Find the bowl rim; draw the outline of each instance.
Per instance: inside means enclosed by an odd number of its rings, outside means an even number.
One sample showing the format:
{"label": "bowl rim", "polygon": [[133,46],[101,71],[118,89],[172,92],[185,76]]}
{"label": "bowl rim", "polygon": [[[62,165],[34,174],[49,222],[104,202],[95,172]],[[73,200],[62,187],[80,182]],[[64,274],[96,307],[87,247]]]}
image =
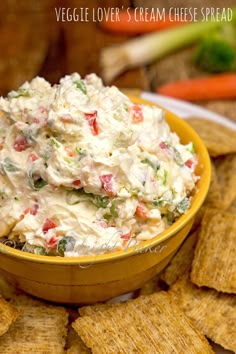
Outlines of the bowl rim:
{"label": "bowl rim", "polygon": [[105,263],[111,261],[116,261],[137,254],[145,253],[170,238],[185,226],[194,216],[200,208],[206,197],[209,188],[211,176],[211,163],[209,154],[205,145],[202,140],[193,128],[184,120],[164,107],[152,102],[136,96],[127,95],[134,103],[143,104],[160,108],[164,111],[166,121],[171,120],[181,125],[194,141],[197,146],[199,155],[201,155],[201,160],[204,161],[204,169],[201,175],[201,189],[195,193],[190,209],[184,214],[174,223],[160,234],[147,241],[143,241],[134,246],[127,248],[129,249],[94,255],[87,255],[76,257],[70,257],[50,256],[40,255],[24,252],[2,243],[0,243],[0,258],[2,254],[26,261],[48,264],[61,265],[76,265],[85,266],[91,264]]}

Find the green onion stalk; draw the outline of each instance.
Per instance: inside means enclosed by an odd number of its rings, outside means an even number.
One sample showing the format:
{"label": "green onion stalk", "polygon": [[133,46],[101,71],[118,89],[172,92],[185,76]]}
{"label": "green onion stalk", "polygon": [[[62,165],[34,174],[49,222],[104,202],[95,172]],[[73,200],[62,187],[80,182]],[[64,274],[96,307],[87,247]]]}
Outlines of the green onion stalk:
{"label": "green onion stalk", "polygon": [[192,44],[203,38],[206,34],[220,29],[226,24],[236,22],[236,8],[234,8],[232,12],[233,15],[231,21],[224,21],[220,22],[216,21],[207,21],[188,23],[178,27],[160,31],[137,37],[120,44],[106,47],[101,51],[100,60],[102,72],[102,76],[105,82],[109,82],[111,81],[120,74],[128,69],[148,64],[176,51],[177,50]]}

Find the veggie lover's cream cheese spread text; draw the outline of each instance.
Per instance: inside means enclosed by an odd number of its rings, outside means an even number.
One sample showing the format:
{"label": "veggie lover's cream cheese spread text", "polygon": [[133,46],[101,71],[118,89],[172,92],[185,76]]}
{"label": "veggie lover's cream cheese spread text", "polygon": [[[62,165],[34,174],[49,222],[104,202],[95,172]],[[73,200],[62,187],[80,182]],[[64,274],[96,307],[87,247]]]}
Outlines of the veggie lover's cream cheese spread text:
{"label": "veggie lover's cream cheese spread text", "polygon": [[197,162],[193,144],[181,145],[177,135],[171,132],[165,120],[163,110],[153,106],[135,104],[115,87],[104,87],[100,78],[93,74],[88,75],[82,80],[79,74],[75,73],[61,79],[59,84],[52,86],[42,78],[37,77],[30,82],[26,82],[16,91],[10,92],[7,98],[0,98],[0,123],[0,235],[3,240],[13,240],[16,247],[32,253],[67,256],[93,255],[126,248],[141,241],[150,239],[162,232],[190,207],[191,195],[198,177],[194,173]]}

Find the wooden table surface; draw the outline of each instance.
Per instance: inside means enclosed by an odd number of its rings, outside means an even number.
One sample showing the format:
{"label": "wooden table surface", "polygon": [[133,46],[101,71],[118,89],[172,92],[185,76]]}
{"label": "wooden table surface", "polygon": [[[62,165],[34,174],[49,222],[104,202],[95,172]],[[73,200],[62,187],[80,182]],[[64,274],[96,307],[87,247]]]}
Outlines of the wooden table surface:
{"label": "wooden table surface", "polygon": [[[75,21],[57,21],[55,8],[65,7],[70,9],[87,7],[91,10],[102,6],[100,0],[90,0],[88,5],[82,0],[63,1],[59,0],[47,0],[20,2],[16,0],[3,0],[0,5],[0,46],[1,50],[0,63],[0,94],[5,95],[9,90],[17,88],[21,84],[37,75],[41,75],[53,83],[57,82],[61,76],[77,71],[83,76],[90,72],[94,72],[100,75],[99,57],[101,48],[127,40],[126,36],[116,36],[106,33],[99,28],[98,24],[90,18],[89,22]],[[160,84],[176,79],[186,78],[201,75],[192,65],[190,59],[193,49],[189,48],[178,52],[148,66],[129,71],[125,73],[111,83],[121,88],[131,88],[154,92]],[[200,102],[196,103],[231,119],[236,121],[236,100],[225,100],[223,101]],[[102,7],[140,6],[144,2],[140,0],[103,0]],[[161,0],[157,1],[149,0],[145,2],[145,6],[165,7],[172,6],[187,6],[183,0]],[[189,0],[188,6],[199,6],[204,2],[204,6],[222,6],[222,0],[199,1],[196,5],[196,1]],[[228,0],[227,7],[236,0]]]}

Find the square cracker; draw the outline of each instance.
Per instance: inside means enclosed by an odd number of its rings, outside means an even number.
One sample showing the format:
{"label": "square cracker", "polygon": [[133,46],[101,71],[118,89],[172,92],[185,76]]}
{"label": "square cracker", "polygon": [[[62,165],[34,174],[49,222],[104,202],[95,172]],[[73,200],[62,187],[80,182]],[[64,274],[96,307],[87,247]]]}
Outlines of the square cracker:
{"label": "square cracker", "polygon": [[89,316],[79,317],[72,325],[73,327],[94,354],[126,354],[138,353],[142,354],[146,353],[165,354],[176,353],[180,354],[190,353],[192,354],[197,353],[202,354],[213,353],[212,349],[205,338],[191,323],[166,292],[161,291],[150,295],[140,297],[136,299],[110,307],[107,310],[90,312]]}
{"label": "square cracker", "polygon": [[79,312],[80,316],[89,316],[94,314],[95,313],[100,313],[109,309],[112,309],[118,307],[116,306],[121,306],[125,303],[107,303],[109,304],[103,303],[97,303],[99,304],[84,306],[80,308],[79,307]]}
{"label": "square cracker", "polygon": [[226,349],[236,352],[236,296],[227,294],[219,293],[213,289],[200,288],[190,282],[187,276],[185,276],[173,285],[169,292],[178,305],[193,322],[196,327],[205,335],[214,342],[219,344]]}
{"label": "square cracker", "polygon": [[207,286],[226,293],[236,293],[236,222],[235,215],[231,213],[209,208],[205,213],[201,225],[201,231],[200,231],[192,265],[191,279],[197,286]]}
{"label": "square cracker", "polygon": [[209,153],[212,157],[234,153],[236,153],[236,143],[235,145],[236,137],[236,133],[234,130],[212,121],[200,118],[190,117],[187,121],[194,129],[199,135],[202,139],[208,149]]}
{"label": "square cracker", "polygon": [[179,249],[170,262],[164,270],[161,276],[161,278],[167,285],[171,286],[178,278],[180,276],[189,270],[191,266],[194,255],[194,251],[197,240],[197,235],[198,231],[194,231],[196,232],[191,233],[183,243]]}
{"label": "square cracker", "polygon": [[18,316],[18,312],[15,307],[10,304],[9,302],[4,299],[0,297],[0,336],[7,332],[12,323],[15,321]]}
{"label": "square cracker", "polygon": [[66,353],[69,354],[86,354],[91,353],[91,350],[88,348],[86,346],[82,340],[73,328],[70,326],[68,330],[67,341],[67,349]]}
{"label": "square cracker", "polygon": [[[214,163],[215,165],[217,178],[220,189],[221,196],[221,200],[220,205],[224,209],[226,209],[230,207],[236,197],[236,154],[232,154],[224,157],[225,158],[222,157],[215,159]],[[235,140],[235,144],[236,146],[236,142]]]}
{"label": "square cracker", "polygon": [[12,324],[7,333],[0,337],[0,353],[9,354],[33,354],[31,353],[43,354],[47,353],[54,354],[64,354],[65,339],[67,331],[66,326],[67,326],[68,316],[66,310],[61,307],[50,305],[41,301],[39,301],[27,296],[17,296],[10,301],[18,310],[19,315],[15,322]]}
{"label": "square cracker", "polygon": [[216,207],[222,202],[221,187],[218,180],[216,168],[214,161],[212,158],[211,163],[211,180],[208,192],[205,203],[209,204],[215,207]]}

